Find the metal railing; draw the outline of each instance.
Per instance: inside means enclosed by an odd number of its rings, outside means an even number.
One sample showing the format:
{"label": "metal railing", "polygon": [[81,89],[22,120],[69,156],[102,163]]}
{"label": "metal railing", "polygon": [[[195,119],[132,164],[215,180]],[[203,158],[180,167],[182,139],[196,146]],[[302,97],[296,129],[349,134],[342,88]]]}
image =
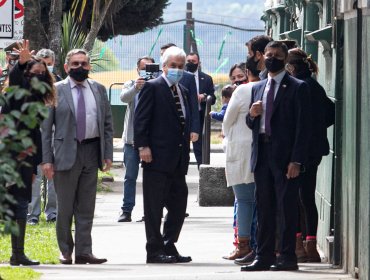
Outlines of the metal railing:
{"label": "metal railing", "polygon": [[202,164],[210,164],[210,144],[211,124],[211,119],[209,114],[210,114],[213,99],[211,96],[207,96],[206,104],[206,108],[205,112],[203,129],[202,134]]}
{"label": "metal railing", "polygon": [[113,86],[118,85],[124,85],[124,83],[112,83],[109,88],[109,92],[108,97],[110,103],[111,101],[111,91]]}

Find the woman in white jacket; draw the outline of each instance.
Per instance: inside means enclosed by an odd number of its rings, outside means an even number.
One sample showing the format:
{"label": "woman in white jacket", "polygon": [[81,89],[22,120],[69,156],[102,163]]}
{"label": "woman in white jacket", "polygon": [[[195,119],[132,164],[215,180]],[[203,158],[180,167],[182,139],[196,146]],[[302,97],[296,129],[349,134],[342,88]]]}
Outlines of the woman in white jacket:
{"label": "woman in white jacket", "polygon": [[226,149],[226,173],[227,187],[232,186],[237,202],[238,248],[228,257],[231,259],[242,258],[251,252],[250,242],[251,234],[251,227],[255,205],[255,190],[254,177],[250,170],[251,145],[252,141],[252,132],[247,126],[245,121],[249,108],[251,100],[251,90],[255,82],[259,80],[258,73],[252,58],[247,61],[247,68],[249,83],[240,85],[233,93],[226,112],[223,123],[224,145]]}

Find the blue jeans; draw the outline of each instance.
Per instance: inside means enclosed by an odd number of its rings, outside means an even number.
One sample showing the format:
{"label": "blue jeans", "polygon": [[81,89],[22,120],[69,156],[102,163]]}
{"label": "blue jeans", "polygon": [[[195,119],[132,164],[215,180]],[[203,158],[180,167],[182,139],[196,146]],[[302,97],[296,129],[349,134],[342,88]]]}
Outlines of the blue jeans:
{"label": "blue jeans", "polygon": [[238,204],[237,211],[238,235],[238,237],[251,237],[251,227],[253,218],[253,214],[255,206],[255,186],[254,182],[249,184],[240,184],[233,186],[233,190]]}
{"label": "blue jeans", "polygon": [[123,160],[126,170],[124,179],[123,196],[123,205],[121,208],[123,212],[127,212],[131,213],[135,205],[136,187],[136,182],[138,175],[140,160],[138,151],[134,149],[133,145],[125,144],[123,150],[124,155]]}

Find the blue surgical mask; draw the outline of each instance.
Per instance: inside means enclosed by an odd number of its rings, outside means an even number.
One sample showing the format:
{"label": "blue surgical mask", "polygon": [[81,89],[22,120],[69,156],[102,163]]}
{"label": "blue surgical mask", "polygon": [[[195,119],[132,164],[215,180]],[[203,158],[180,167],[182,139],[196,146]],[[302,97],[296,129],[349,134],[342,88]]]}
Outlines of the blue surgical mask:
{"label": "blue surgical mask", "polygon": [[168,68],[167,74],[166,77],[172,85],[177,84],[181,79],[183,75],[184,70],[183,69],[173,68]]}
{"label": "blue surgical mask", "polygon": [[147,77],[146,76],[146,70],[139,70],[139,76],[143,78]]}
{"label": "blue surgical mask", "polygon": [[48,64],[47,68],[50,73],[53,73],[54,66],[49,66]]}

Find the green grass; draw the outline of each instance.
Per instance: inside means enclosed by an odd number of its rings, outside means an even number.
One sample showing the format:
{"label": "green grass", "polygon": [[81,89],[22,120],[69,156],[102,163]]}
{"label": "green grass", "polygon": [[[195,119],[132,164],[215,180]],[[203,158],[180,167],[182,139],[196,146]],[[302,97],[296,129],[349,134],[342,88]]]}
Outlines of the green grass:
{"label": "green grass", "polygon": [[97,192],[110,192],[112,191],[109,185],[102,182],[102,178],[105,177],[113,177],[113,175],[112,173],[108,171],[109,172],[103,172],[99,170],[98,173],[98,179],[97,188]]}
{"label": "green grass", "polygon": [[5,280],[21,280],[19,279],[26,280],[35,280],[40,279],[41,275],[41,273],[36,272],[33,270],[29,268],[22,268],[4,267],[0,267],[0,279]]}
{"label": "green grass", "polygon": [[222,141],[223,139],[221,135],[221,132],[217,131],[212,131],[211,134],[211,144],[222,144]]}
{"label": "green grass", "polygon": [[[39,224],[33,226],[27,225],[26,232],[25,249],[25,253],[29,258],[40,261],[40,263],[45,264],[55,264],[59,263],[58,256],[59,258],[59,251],[57,243],[56,236],[55,223],[47,223],[43,215],[41,215]],[[9,259],[11,255],[11,248],[10,235],[5,236],[0,236],[0,263],[9,263]],[[17,279],[23,279],[22,277]]]}

